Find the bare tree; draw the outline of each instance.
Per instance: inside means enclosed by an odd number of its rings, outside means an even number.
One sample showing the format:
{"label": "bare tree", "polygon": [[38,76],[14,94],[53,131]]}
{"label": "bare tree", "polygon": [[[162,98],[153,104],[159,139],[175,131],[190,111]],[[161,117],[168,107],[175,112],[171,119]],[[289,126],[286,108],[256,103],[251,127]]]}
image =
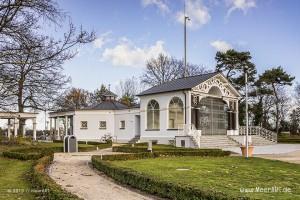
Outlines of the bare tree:
{"label": "bare tree", "polygon": [[[145,71],[141,78],[142,83],[151,86],[159,85],[165,82],[184,77],[184,63],[182,60],[178,60],[174,58],[171,58],[165,55],[161,54],[159,54],[157,58],[153,58],[148,61],[147,62]],[[187,71],[189,76],[198,75],[207,72],[203,66],[195,65],[191,64],[187,64]]]}
{"label": "bare tree", "polygon": [[6,107],[13,108],[17,106],[18,112],[24,112],[24,108],[45,109],[46,103],[56,98],[64,88],[65,84],[69,82],[69,78],[64,75],[62,65],[65,61],[74,57],[76,53],[71,48],[80,43],[85,43],[90,42],[93,38],[93,36],[83,32],[78,35],[76,34],[76,30],[72,24],[70,24],[69,32],[65,34],[63,41],[56,41],[43,36],[33,36],[27,40],[20,40],[16,49],[11,48],[9,51],[9,55],[4,55],[0,51],[0,61],[2,65],[0,80],[6,94],[7,101],[5,101]]}
{"label": "bare tree", "polygon": [[129,106],[131,106],[137,103],[136,95],[141,91],[140,84],[135,77],[131,77],[133,78],[129,78],[124,81],[120,81],[118,86],[116,88],[117,92],[121,98],[120,99],[121,102]]}
{"label": "bare tree", "polygon": [[[55,100],[65,88],[70,79],[63,74],[63,63],[76,55],[75,46],[93,41],[95,38],[94,32],[89,33],[81,29],[77,30],[74,25],[70,22],[68,27],[62,38],[57,39],[41,34],[42,30],[41,24],[48,23],[58,25],[63,24],[64,14],[53,0],[42,0],[38,1],[26,0],[1,0],[0,11],[0,73],[0,105],[2,109],[6,109],[15,110],[19,112],[24,112],[29,109],[39,109],[44,110],[49,109],[49,103]],[[22,132],[23,123],[21,120],[20,127],[20,132]],[[41,18],[45,20],[41,23]]]}
{"label": "bare tree", "polygon": [[31,26],[37,19],[38,21],[40,17],[51,21],[57,23],[63,15],[63,14],[59,9],[56,2],[52,0],[0,0],[0,34],[9,36],[13,33],[19,32],[26,27]]}
{"label": "bare tree", "polygon": [[295,91],[295,99],[298,107],[299,106],[300,108],[300,83],[296,83],[296,85],[294,89]]}
{"label": "bare tree", "polygon": [[71,110],[80,109],[88,106],[90,101],[91,93],[86,90],[78,88],[71,88],[71,89],[65,92],[61,97],[57,99],[56,106],[57,107],[61,110]]}

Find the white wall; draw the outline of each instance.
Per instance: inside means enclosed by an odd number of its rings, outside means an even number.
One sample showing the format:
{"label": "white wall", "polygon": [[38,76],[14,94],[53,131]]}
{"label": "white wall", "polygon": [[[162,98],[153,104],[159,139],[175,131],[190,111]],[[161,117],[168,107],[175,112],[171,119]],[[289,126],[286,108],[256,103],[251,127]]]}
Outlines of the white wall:
{"label": "white wall", "polygon": [[[195,146],[193,141],[192,140],[190,136],[176,136],[175,139],[175,146],[178,147],[194,148],[196,148],[196,146]],[[185,142],[185,146],[181,146],[181,141],[184,140]]]}
{"label": "white wall", "polygon": [[[168,122],[169,124],[168,115],[168,109],[170,100],[174,97],[180,97],[184,105],[185,103],[185,96],[183,92],[184,91],[176,91],[178,92],[173,92],[150,95],[142,96],[140,98],[141,124],[141,141],[156,140],[160,143],[164,143],[168,144],[169,140],[174,140],[175,137],[178,131],[176,130],[168,130]],[[146,113],[148,102],[153,99],[155,100],[159,103],[160,109],[160,130],[147,130],[147,117]]]}
{"label": "white wall", "polygon": [[[117,139],[118,142],[127,142],[135,137],[136,132],[135,131],[135,115],[140,115],[139,108],[135,109],[113,110],[103,111],[105,110],[92,110],[90,111],[86,110],[76,111],[74,117],[74,135],[80,140],[99,140],[106,134],[113,136],[113,139]],[[81,121],[88,121],[88,129],[81,129]],[[99,129],[99,121],[106,121],[106,129]],[[125,129],[120,129],[120,121],[125,120]]]}
{"label": "white wall", "polygon": [[[116,110],[114,116],[115,121],[114,132],[115,133],[114,135],[116,138],[118,142],[127,142],[133,138],[135,137],[135,127],[136,125],[135,120],[135,116],[140,114],[138,107],[137,109],[136,109]],[[125,122],[125,129],[120,129],[120,121],[121,121],[124,120]]]}
{"label": "white wall", "polygon": [[[87,111],[82,110],[80,111],[76,111],[74,117],[74,134],[77,138],[79,140],[100,140],[103,135],[107,134],[114,135],[114,112],[112,111],[95,110]],[[86,129],[82,129],[80,128],[81,124],[81,121],[88,121],[88,128]],[[99,121],[106,121],[106,129],[99,129]]]}

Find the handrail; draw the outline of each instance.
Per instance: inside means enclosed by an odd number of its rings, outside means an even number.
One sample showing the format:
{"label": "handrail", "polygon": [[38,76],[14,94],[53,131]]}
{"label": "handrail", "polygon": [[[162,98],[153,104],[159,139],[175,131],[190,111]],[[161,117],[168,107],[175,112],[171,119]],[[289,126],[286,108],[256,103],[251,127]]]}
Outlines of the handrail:
{"label": "handrail", "polygon": [[[275,142],[277,142],[277,133],[274,132],[259,126],[249,126],[249,129],[248,134],[251,135],[257,135],[262,137],[268,140]],[[246,127],[244,126],[240,126],[239,129],[239,135],[246,135]]]}

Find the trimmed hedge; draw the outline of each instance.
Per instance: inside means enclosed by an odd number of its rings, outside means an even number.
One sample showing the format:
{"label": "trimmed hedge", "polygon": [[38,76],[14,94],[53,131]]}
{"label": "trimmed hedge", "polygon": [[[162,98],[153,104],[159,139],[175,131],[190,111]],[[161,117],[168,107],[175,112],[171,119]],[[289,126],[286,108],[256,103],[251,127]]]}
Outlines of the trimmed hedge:
{"label": "trimmed hedge", "polygon": [[231,152],[230,151],[214,150],[205,150],[199,151],[172,151],[166,152],[168,151],[156,152],[151,153],[149,152],[136,153],[122,154],[107,155],[97,156],[101,158],[99,159],[112,161],[117,160],[128,160],[143,159],[150,158],[165,157],[184,156],[207,156],[218,157],[229,156]]}
{"label": "trimmed hedge", "polygon": [[[95,141],[78,141],[78,144],[82,144],[95,145],[102,145],[107,143],[103,143]],[[53,140],[53,143],[63,143],[63,140]]]}
{"label": "trimmed hedge", "polygon": [[9,158],[21,160],[36,160],[44,156],[40,153],[24,153],[8,151],[6,151],[2,153],[3,156]]}
{"label": "trimmed hedge", "polygon": [[[63,152],[63,147],[28,147],[26,148],[21,148],[9,150],[2,153],[3,156],[9,158],[23,160],[36,160],[46,155],[50,155],[56,152]],[[82,152],[96,150],[96,146],[92,146],[88,147],[78,147],[78,151]],[[112,147],[110,143],[104,144],[106,143],[102,143],[99,146],[100,149]]]}
{"label": "trimmed hedge", "polygon": [[184,200],[188,199],[199,200],[205,199],[212,200],[223,199],[221,200],[230,199],[250,199],[246,197],[233,197],[221,192],[217,192],[212,190],[193,187],[188,185],[183,185],[171,182],[164,181],[155,179],[155,178],[139,173],[135,171],[123,168],[117,167],[112,165],[110,161],[106,161],[102,160],[100,156],[92,156],[92,163],[95,168],[105,173],[105,174],[123,184],[129,185],[133,187],[161,197],[166,198],[180,200]]}
{"label": "trimmed hedge", "polygon": [[[154,151],[152,152],[168,152],[189,151],[195,152],[196,151],[208,151],[206,150],[213,151],[220,151],[220,149],[195,149],[191,148],[169,147],[162,147],[158,146],[158,147],[153,146],[152,150]],[[133,147],[128,145],[123,145],[125,146],[118,146],[112,147],[112,151],[115,152],[135,153],[149,152],[147,148],[147,147],[141,145],[141,146],[138,145]]]}
{"label": "trimmed hedge", "polygon": [[112,147],[112,151],[114,152],[118,152],[133,153],[137,153],[148,152],[147,148],[139,147],[135,147],[119,146],[114,146],[116,147]]}
{"label": "trimmed hedge", "polygon": [[300,139],[296,138],[295,139],[293,138],[278,138],[278,143],[300,143]]}
{"label": "trimmed hedge", "polygon": [[36,161],[34,165],[31,170],[30,175],[31,183],[34,189],[42,190],[45,192],[38,193],[36,194],[38,199],[57,200],[65,200],[70,199],[75,200],[80,199],[80,198],[73,194],[64,190],[49,177],[46,172],[47,167],[49,166],[53,159],[53,154],[51,154],[43,157]]}
{"label": "trimmed hedge", "polygon": [[50,155],[54,153],[54,152],[58,152],[62,151],[62,148],[60,147],[52,147],[44,148],[33,147],[29,148],[24,148],[16,149],[9,151],[7,151],[3,152],[3,156],[9,158],[23,160],[36,160],[46,155]]}

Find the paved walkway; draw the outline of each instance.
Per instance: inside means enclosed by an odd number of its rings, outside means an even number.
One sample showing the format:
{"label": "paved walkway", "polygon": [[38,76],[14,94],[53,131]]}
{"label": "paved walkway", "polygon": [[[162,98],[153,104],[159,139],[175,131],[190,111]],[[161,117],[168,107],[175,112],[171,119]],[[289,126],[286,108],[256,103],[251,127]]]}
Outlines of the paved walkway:
{"label": "paved walkway", "polygon": [[[254,148],[254,156],[256,157],[260,157],[268,159],[279,160],[292,163],[300,164],[300,144],[274,144],[276,145],[256,146]],[[232,151],[236,153],[241,154],[241,151],[239,147],[234,147],[232,148],[226,148],[223,150],[227,150]]]}
{"label": "paved walkway", "polygon": [[91,200],[143,200],[158,199],[149,195],[141,193],[138,191],[127,188],[120,185],[116,183],[111,179],[102,174],[97,171],[92,169],[88,164],[91,159],[91,155],[102,154],[112,154],[111,149],[105,149],[94,152],[84,152],[67,154],[65,153],[55,153],[54,157],[54,161],[49,170],[49,174],[51,178],[52,178],[66,190],[71,192],[84,199]]}
{"label": "paved walkway", "polygon": [[300,150],[296,151],[287,153],[277,154],[263,154],[256,155],[254,156],[264,158],[268,159],[277,160],[293,163],[300,164]]}

